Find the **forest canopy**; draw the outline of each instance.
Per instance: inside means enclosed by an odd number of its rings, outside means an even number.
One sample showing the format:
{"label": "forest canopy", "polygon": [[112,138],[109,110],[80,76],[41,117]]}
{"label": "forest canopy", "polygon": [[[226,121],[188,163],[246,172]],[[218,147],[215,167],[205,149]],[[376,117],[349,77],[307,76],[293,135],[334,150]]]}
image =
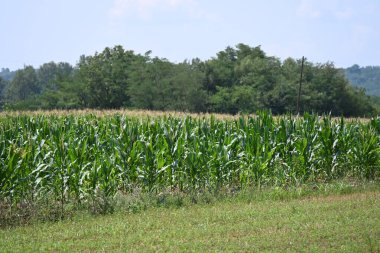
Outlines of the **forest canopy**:
{"label": "forest canopy", "polygon": [[[239,44],[234,47],[228,47],[210,59],[203,61],[197,58],[179,63],[173,63],[164,58],[152,57],[150,51],[144,54],[138,54],[119,45],[88,56],[82,55],[75,67],[65,63],[48,62],[36,69],[30,65],[13,72],[3,68],[0,77],[0,110],[68,109],[93,108],[102,109],[133,108],[155,110],[171,110],[195,112],[236,113],[251,113],[260,110],[271,110],[273,114],[298,113],[297,106],[302,60],[289,58],[282,61],[278,58],[267,55],[259,46],[254,47],[244,44]],[[344,72],[335,67],[333,63],[313,63],[306,60],[304,63],[299,112],[330,113],[337,116],[369,116],[377,113],[376,107],[363,89],[352,86],[346,77]],[[355,74],[357,70],[353,67],[349,73]]]}

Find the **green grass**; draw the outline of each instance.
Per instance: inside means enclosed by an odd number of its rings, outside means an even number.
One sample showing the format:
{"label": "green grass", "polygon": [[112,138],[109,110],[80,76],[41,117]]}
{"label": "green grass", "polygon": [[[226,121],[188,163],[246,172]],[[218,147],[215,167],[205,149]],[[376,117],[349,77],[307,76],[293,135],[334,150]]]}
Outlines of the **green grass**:
{"label": "green grass", "polygon": [[0,252],[127,252],[131,251],[148,252],[208,252],[212,251],[247,252],[263,252],[267,251],[284,252],[380,252],[380,192],[377,186],[359,190],[353,189],[329,194],[307,194],[301,197],[294,197],[290,194],[279,198],[272,194],[275,190],[265,193],[262,198],[249,196],[226,198],[207,204],[188,205],[180,208],[152,208],[137,213],[123,212],[102,216],[78,215],[69,220],[53,223],[40,223],[33,225],[0,230]]}

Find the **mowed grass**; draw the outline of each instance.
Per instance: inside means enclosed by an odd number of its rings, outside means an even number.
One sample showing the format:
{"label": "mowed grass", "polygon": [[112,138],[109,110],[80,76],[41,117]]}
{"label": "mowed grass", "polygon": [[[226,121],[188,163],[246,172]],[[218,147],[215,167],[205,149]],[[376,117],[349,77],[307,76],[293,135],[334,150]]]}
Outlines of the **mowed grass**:
{"label": "mowed grass", "polygon": [[380,252],[380,192],[378,188],[344,194],[332,194],[325,196],[305,196],[301,198],[282,200],[269,199],[252,201],[245,198],[229,198],[210,204],[195,205],[178,208],[154,208],[134,214],[119,212],[115,214],[97,217],[85,215],[57,223],[46,223],[0,230],[0,252],[211,252],[264,252],[268,251],[281,252]]}

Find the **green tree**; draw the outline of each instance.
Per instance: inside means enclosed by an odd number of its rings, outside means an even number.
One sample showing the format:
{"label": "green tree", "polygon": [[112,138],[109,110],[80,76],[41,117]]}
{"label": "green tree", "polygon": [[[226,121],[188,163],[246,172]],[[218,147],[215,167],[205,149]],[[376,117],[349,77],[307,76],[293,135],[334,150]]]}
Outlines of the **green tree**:
{"label": "green tree", "polygon": [[237,53],[235,49],[231,47],[227,47],[224,51],[217,53],[217,57],[210,60],[205,63],[208,65],[207,74],[207,78],[209,82],[208,88],[215,91],[217,86],[224,87],[230,87],[234,85],[237,81],[235,73],[235,69],[237,58]]}
{"label": "green tree", "polygon": [[128,95],[130,98],[131,105],[136,108],[152,110],[154,109],[154,104],[153,102],[155,98],[155,92],[152,85],[152,80],[154,76],[154,69],[151,64],[150,52],[148,52],[143,56],[138,57],[133,63],[131,68],[131,72],[129,76],[129,80],[130,84],[128,88]]}
{"label": "green tree", "polygon": [[306,72],[303,89],[303,95],[301,101],[303,111],[313,111],[319,113],[330,113],[337,116],[343,115],[346,116],[360,116],[373,114],[375,110],[371,104],[369,99],[365,94],[363,90],[357,89],[350,85],[342,72],[335,67],[333,63],[327,62],[329,63],[314,65],[310,63],[306,63]]}
{"label": "green tree", "polygon": [[[258,109],[275,108],[271,103],[274,101],[272,92],[279,81],[281,77],[281,63],[277,58],[271,57],[267,57],[260,47],[253,47],[243,44],[238,44],[236,48],[227,47],[225,51],[219,52],[216,57],[205,63],[209,66],[209,70],[206,75],[207,81],[212,83],[206,87],[212,87],[214,91],[211,95],[211,109],[220,112],[235,113],[239,111],[253,111]],[[242,91],[246,92],[245,95]]]}
{"label": "green tree", "polygon": [[184,62],[179,64],[174,65],[173,70],[173,74],[169,76],[168,84],[169,84],[171,88],[170,92],[172,97],[172,102],[169,106],[169,109],[176,110],[185,111],[187,110],[195,112],[205,111],[207,99],[205,90],[203,90],[202,83],[205,77],[203,73],[199,71],[196,61],[192,63]]}
{"label": "green tree", "polygon": [[6,81],[2,78],[0,76],[0,97],[4,96],[3,95],[3,92],[6,86]]}
{"label": "green tree", "polygon": [[245,113],[250,113],[254,112],[259,109],[256,98],[257,98],[256,91],[252,86],[242,85],[243,86],[225,87],[218,87],[218,92],[215,93],[210,99],[212,111],[220,113],[226,113],[236,114],[240,112]]}
{"label": "green tree", "polygon": [[144,57],[135,62],[133,66],[133,70],[130,76],[130,84],[128,91],[133,107],[154,110],[152,109],[161,110],[169,109],[171,97],[171,89],[169,79],[173,72],[173,67],[174,65],[165,59],[161,59],[156,57],[152,59],[150,56],[150,52],[147,52]]}
{"label": "green tree", "polygon": [[191,63],[186,62],[178,64],[174,64],[164,59],[156,58],[151,59],[148,52],[144,57],[135,62],[132,73],[130,76],[130,86],[128,91],[132,102],[132,106],[139,108],[161,110],[204,111],[206,107],[206,93],[202,88],[202,84],[204,77],[203,73],[199,69],[197,63]]}
{"label": "green tree", "polygon": [[[283,62],[281,66],[281,76],[273,92],[275,94],[273,97],[274,101],[270,102],[273,104],[274,112],[279,114],[283,114],[288,112],[297,113],[297,101],[299,89],[301,68],[302,60],[300,59],[287,58]],[[311,104],[314,96],[314,94],[312,94],[311,83],[314,77],[314,67],[312,63],[305,61],[303,71],[302,85],[300,97],[300,109],[301,113],[305,111],[312,110]]]}
{"label": "green tree", "polygon": [[25,66],[23,69],[16,71],[15,76],[11,82],[8,88],[6,96],[9,102],[15,102],[30,99],[36,97],[36,95],[40,93],[40,87],[38,82],[37,75],[35,69],[31,66]]}
{"label": "green tree", "polygon": [[78,88],[81,84],[76,82],[72,80],[70,81],[62,81],[57,84],[57,90],[48,90],[42,94],[39,98],[39,104],[42,109],[77,109],[85,107],[81,98],[82,91]]}
{"label": "green tree", "polygon": [[277,59],[272,57],[260,58],[246,57],[242,59],[237,69],[239,76],[240,84],[243,85],[251,86],[255,89],[256,97],[258,101],[258,105],[260,109],[269,108],[273,108],[272,99],[273,95],[272,92],[275,88],[280,82],[281,72],[281,62]]}
{"label": "green tree", "polygon": [[125,51],[122,46],[116,46],[113,48],[105,48],[102,53],[97,53],[93,56],[81,57],[79,64],[79,75],[83,88],[84,93],[87,94],[83,97],[85,104],[85,106],[95,108],[119,108],[123,106],[129,105],[129,98],[127,93],[128,85],[128,80],[130,73],[130,69],[134,60],[137,58],[133,51]]}
{"label": "green tree", "polygon": [[4,93],[7,84],[5,80],[0,77],[0,110],[2,110],[3,109],[4,101],[5,94]]}
{"label": "green tree", "polygon": [[49,90],[55,90],[58,88],[57,86],[59,82],[67,80],[72,77],[73,71],[73,67],[68,63],[63,62],[57,63],[53,62],[49,62],[42,65],[40,67],[37,71],[37,75],[39,83],[41,87],[42,91]]}

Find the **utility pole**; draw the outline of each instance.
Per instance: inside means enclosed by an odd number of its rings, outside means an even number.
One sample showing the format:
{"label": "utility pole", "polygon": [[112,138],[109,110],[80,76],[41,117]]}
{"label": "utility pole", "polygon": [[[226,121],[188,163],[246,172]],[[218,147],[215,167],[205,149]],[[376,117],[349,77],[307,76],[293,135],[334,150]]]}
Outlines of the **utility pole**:
{"label": "utility pole", "polygon": [[300,111],[300,105],[301,91],[303,79],[303,75],[304,65],[305,58],[303,55],[301,65],[301,69],[299,85],[298,95],[297,102],[297,112],[299,115]]}

